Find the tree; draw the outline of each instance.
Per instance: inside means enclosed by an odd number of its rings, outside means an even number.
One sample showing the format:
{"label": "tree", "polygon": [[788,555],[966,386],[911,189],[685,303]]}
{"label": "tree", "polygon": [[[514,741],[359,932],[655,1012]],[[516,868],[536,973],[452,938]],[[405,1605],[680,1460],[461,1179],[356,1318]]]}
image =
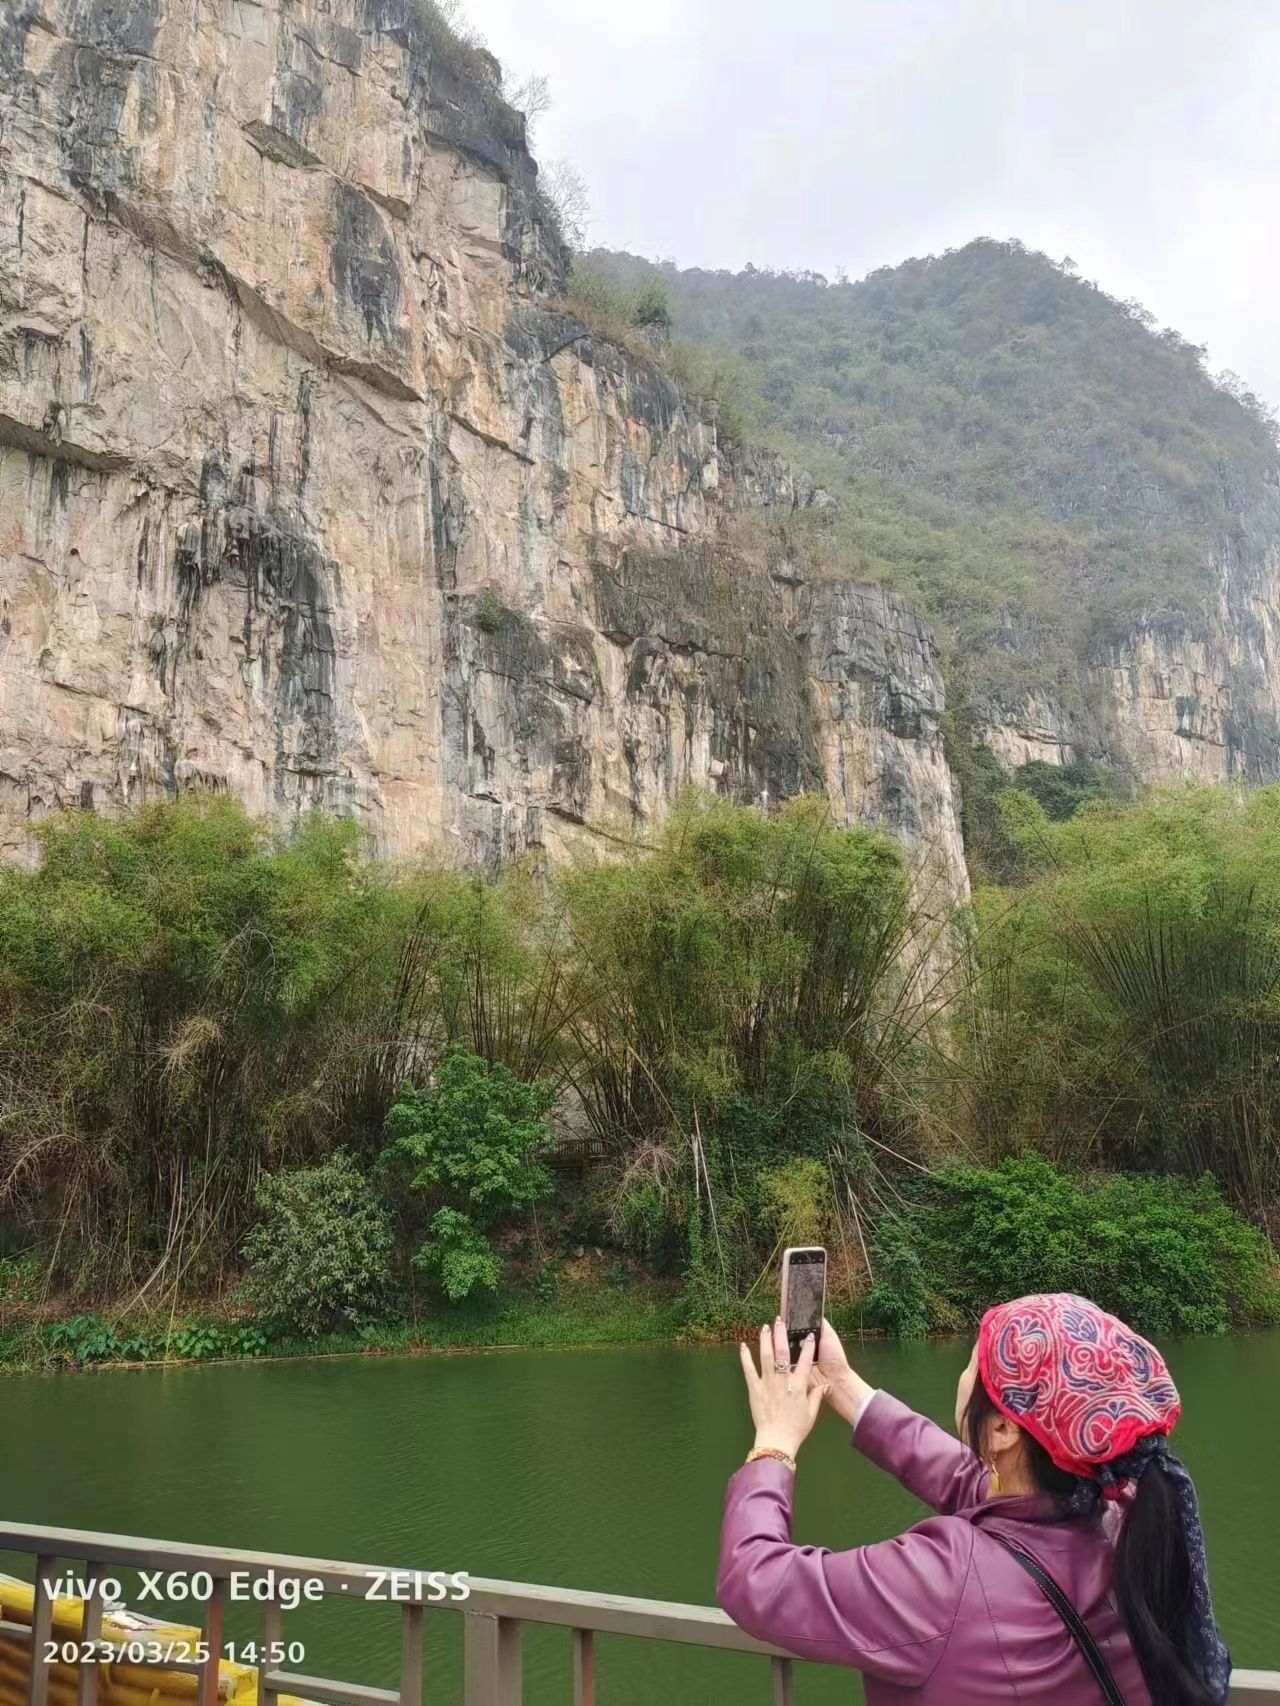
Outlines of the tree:
{"label": "tree", "polygon": [[540,170],[539,185],[542,195],[554,213],[564,240],[571,250],[579,250],[584,246],[590,215],[589,193],[584,178],[570,162],[564,159],[556,159],[547,162]]}
{"label": "tree", "polygon": [[485,1235],[504,1217],[532,1205],[550,1192],[553,1177],[538,1158],[551,1139],[543,1118],[554,1097],[548,1085],[522,1083],[503,1065],[489,1063],[459,1046],[448,1051],[429,1087],[407,1086],[388,1116],[384,1163],[427,1218],[428,1237],[412,1260],[435,1277],[452,1302],[465,1298],[477,1287],[493,1291],[500,1280],[500,1264]]}
{"label": "tree", "polygon": [[507,97],[510,105],[523,114],[526,122],[526,136],[531,142],[538,120],[553,106],[549,80],[545,75],[538,74],[529,76],[513,89]]}
{"label": "tree", "polygon": [[337,1150],[317,1166],[286,1171],[263,1178],[257,1194],[261,1218],[246,1240],[243,1252],[250,1268],[241,1293],[252,1307],[279,1324],[313,1336],[337,1326],[358,1326],[385,1303],[389,1281],[392,1234],[390,1217],[351,1158]]}

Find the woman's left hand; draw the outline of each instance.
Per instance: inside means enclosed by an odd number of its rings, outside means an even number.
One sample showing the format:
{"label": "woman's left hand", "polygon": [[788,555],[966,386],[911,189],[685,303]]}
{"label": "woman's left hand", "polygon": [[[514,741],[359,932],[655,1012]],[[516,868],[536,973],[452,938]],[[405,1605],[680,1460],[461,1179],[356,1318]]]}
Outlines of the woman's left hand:
{"label": "woman's left hand", "polygon": [[780,1318],[771,1327],[760,1327],[760,1368],[758,1372],[747,1344],[740,1344],[740,1356],[749,1396],[751,1413],[756,1426],[755,1448],[777,1448],[794,1457],[814,1426],[823,1398],[826,1381],[814,1370],[815,1340],[811,1334],[806,1338],[794,1371],[790,1366],[790,1353],[785,1327]]}

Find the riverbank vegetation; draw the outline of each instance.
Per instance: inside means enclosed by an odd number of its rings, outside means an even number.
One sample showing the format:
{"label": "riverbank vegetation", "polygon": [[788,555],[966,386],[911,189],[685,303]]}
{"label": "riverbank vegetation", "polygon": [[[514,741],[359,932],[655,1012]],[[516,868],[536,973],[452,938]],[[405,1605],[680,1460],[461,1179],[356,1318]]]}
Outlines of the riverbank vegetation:
{"label": "riverbank vegetation", "polygon": [[875,831],[836,829],[822,801],[800,800],[771,815],[690,794],[653,841],[551,876],[516,867],[492,878],[371,860],[351,825],[311,819],[279,834],[224,799],[183,801],[112,821],[81,812],[39,826],[37,867],[0,873],[0,1273],[9,1359],[81,1362],[258,1354],[284,1346],[538,1341],[555,1319],[603,1337],[726,1329],[771,1307],[777,1254],[785,1243],[821,1241],[832,1251],[832,1304],[850,1321],[897,1333],[967,1328],[989,1300],[1036,1287],[1083,1289],[1151,1331],[1203,1331],[1280,1320],[1275,1251],[1267,1239],[1280,1199],[1280,791],[1189,790],[1128,800],[1084,777],[1042,788],[1035,777],[994,794],[1006,874],[950,920],[925,907],[894,844]]}

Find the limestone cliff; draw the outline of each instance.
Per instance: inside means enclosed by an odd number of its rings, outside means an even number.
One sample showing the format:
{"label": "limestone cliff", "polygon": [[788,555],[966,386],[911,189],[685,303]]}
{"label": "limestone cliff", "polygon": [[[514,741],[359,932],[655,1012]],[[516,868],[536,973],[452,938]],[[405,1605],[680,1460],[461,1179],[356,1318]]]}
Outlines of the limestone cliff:
{"label": "limestone cliff", "polygon": [[1199,610],[1137,622],[1129,631],[1107,637],[1083,663],[1071,696],[1037,691],[1016,702],[987,704],[982,736],[1009,769],[1034,760],[1060,765],[1078,757],[1102,758],[1146,782],[1280,781],[1280,468],[1269,482],[1253,503],[1239,502],[1208,567],[1210,590]]}
{"label": "limestone cliff", "polygon": [[725,454],[712,424],[657,366],[598,339],[555,298],[563,260],[539,213],[536,171],[492,61],[452,40],[414,0],[11,0],[0,18],[0,816],[4,846],[21,855],[26,824],[59,806],[119,807],[194,787],[229,789],[260,811],[319,807],[356,816],[384,853],[435,847],[467,862],[624,834],[655,820],[685,781],[757,801],[825,787],[845,818],[886,822],[960,890],[966,879],[940,731],[942,687],[931,637],[915,616],[885,594],[841,582],[810,585],[780,549],[744,546],[743,518],[822,501],[811,484],[764,455]]}

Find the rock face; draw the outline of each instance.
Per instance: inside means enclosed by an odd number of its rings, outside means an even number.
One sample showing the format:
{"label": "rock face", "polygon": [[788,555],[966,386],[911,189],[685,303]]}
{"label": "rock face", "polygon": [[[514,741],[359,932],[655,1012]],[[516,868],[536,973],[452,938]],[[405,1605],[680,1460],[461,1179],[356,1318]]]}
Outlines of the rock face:
{"label": "rock face", "polygon": [[598,338],[555,298],[563,257],[539,216],[536,171],[491,61],[444,36],[414,0],[11,0],[0,17],[0,840],[21,857],[28,823],[62,806],[121,807],[193,787],[231,790],[257,811],[323,808],[356,816],[385,854],[431,847],[476,863],[540,848],[552,856],[651,824],[686,781],[754,801],[825,787],[845,819],[885,822],[960,893],[967,882],[940,730],[943,691],[932,640],[913,614],[882,593],[842,582],[810,584],[778,553],[742,541],[823,494],[765,454],[726,454],[704,414],[657,367]]}
{"label": "rock face", "polygon": [[1033,760],[1062,765],[1078,757],[1101,758],[1148,782],[1280,781],[1280,472],[1278,468],[1259,501],[1240,505],[1210,564],[1213,591],[1197,614],[1140,623],[1132,632],[1112,638],[1087,665],[1070,703],[1039,692],[1017,704],[988,707],[981,738],[1009,769]]}

